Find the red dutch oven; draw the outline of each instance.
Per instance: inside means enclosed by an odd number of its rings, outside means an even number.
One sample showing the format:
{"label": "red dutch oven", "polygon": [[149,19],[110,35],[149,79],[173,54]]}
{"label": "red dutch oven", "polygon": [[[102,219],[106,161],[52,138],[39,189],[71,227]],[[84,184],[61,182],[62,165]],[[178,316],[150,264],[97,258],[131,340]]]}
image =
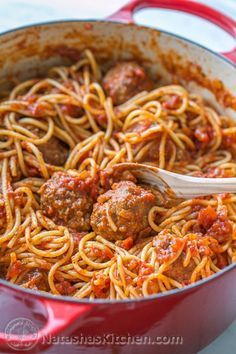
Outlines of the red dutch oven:
{"label": "red dutch oven", "polygon": [[[21,288],[0,279],[0,353],[24,352],[37,353],[51,345],[55,345],[55,352],[79,352],[134,353],[195,353],[212,341],[230,325],[236,316],[236,266],[234,263],[208,279],[203,280],[186,288],[135,300],[114,301],[102,300],[76,300],[72,298],[55,296]],[[193,75],[182,77],[182,81],[186,81],[186,85],[215,101],[219,110],[236,117],[235,108],[229,104],[224,104],[224,100],[207,80],[216,79],[222,81],[226,90],[236,97],[236,47],[230,52],[219,55],[191,42],[166,32],[135,25],[132,16],[136,10],[147,7],[167,8],[187,12],[204,18],[217,25],[236,38],[236,21],[202,4],[189,0],[134,0],[104,21],[64,21],[31,26],[4,33],[0,37],[0,79],[6,79],[11,75],[16,75],[20,78],[32,77],[46,71],[51,66],[67,62],[80,51],[87,47],[91,48],[100,61],[119,60],[138,57],[154,73],[161,73],[167,82],[171,80],[171,73],[167,70],[175,68],[175,76],[181,75],[180,64],[172,62],[172,66],[164,65],[169,60],[178,60],[187,62],[190,70],[197,63],[198,72],[204,72],[205,82]],[[59,349],[55,343],[59,337],[64,343]],[[4,80],[0,80],[0,88],[5,85]]]}

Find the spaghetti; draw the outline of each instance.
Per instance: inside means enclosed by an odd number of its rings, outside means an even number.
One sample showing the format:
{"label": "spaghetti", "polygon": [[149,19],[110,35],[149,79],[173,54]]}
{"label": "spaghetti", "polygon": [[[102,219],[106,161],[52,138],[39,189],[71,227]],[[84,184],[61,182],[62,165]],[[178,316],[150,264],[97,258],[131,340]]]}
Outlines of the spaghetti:
{"label": "spaghetti", "polygon": [[117,299],[136,298],[180,288],[216,273],[236,260],[236,194],[219,195],[184,201],[168,200],[157,191],[150,190],[148,186],[138,186],[134,177],[128,174],[113,176],[112,167],[120,162],[131,161],[151,164],[173,172],[204,177],[236,177],[236,124],[228,117],[219,114],[200,97],[187,92],[184,87],[175,85],[160,87],[151,81],[139,64],[119,64],[106,76],[90,51],[86,49],[77,63],[69,67],[53,67],[45,78],[29,80],[18,84],[0,103],[0,170],[1,176],[0,199],[0,277],[23,287],[79,298],[98,298]]}

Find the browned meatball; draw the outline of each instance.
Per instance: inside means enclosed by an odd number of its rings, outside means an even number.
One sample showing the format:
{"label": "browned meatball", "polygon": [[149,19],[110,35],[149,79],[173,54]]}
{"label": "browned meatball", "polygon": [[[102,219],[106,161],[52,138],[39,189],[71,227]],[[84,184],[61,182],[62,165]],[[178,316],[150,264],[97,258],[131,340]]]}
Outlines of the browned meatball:
{"label": "browned meatball", "polygon": [[[162,264],[170,261],[176,257],[181,247],[182,250],[185,240],[181,238],[169,233],[168,230],[163,230],[165,231],[158,233],[160,234],[153,239],[153,244],[156,248],[157,260]],[[164,274],[165,275],[183,284],[188,284],[190,280],[192,273],[196,267],[195,263],[192,259],[185,268],[183,264],[185,254],[183,250],[179,256],[174,262],[170,264]]]}
{"label": "browned meatball", "polygon": [[130,236],[134,239],[140,236],[145,236],[151,232],[148,221],[148,214],[151,207],[155,205],[156,199],[155,195],[149,190],[147,190],[137,185],[130,181],[121,181],[121,182],[113,184],[112,189],[99,197],[98,202],[94,205],[93,212],[91,216],[91,225],[94,231],[105,238],[111,240],[121,240]]}
{"label": "browned meatball", "polygon": [[65,226],[74,231],[87,231],[90,227],[90,216],[92,211],[94,191],[96,187],[93,180],[89,178],[83,181],[79,176],[75,176],[65,172],[57,172],[46,182],[42,186],[40,190],[41,196],[41,207],[45,215],[53,220],[56,224]]}
{"label": "browned meatball", "polygon": [[184,267],[183,262],[184,258],[183,255],[180,255],[177,259],[177,260],[172,263],[169,267],[169,269],[164,272],[165,275],[173,279],[182,284],[186,284],[185,285],[189,284],[191,276],[196,266],[195,262],[191,259],[191,260],[188,265],[189,266]]}
{"label": "browned meatball", "polygon": [[[43,157],[46,163],[53,165],[59,166],[63,166],[65,164],[68,154],[68,148],[64,142],[53,136],[46,142],[37,146],[43,155]],[[45,131],[43,131],[40,129],[33,127],[35,128],[28,128],[35,134],[40,138],[45,135]]]}
{"label": "browned meatball", "polygon": [[47,291],[47,293],[50,289],[48,282],[48,279],[47,272],[39,269],[37,268],[31,270],[22,277],[24,278],[21,278],[21,282],[20,285],[27,288],[36,290]]}
{"label": "browned meatball", "polygon": [[135,62],[132,61],[128,62],[119,62],[108,71],[105,76],[103,82],[103,86],[108,96],[112,98],[114,105],[118,105],[123,103],[140,92],[146,90],[151,90],[153,87],[153,83],[146,73],[144,69],[139,65]]}

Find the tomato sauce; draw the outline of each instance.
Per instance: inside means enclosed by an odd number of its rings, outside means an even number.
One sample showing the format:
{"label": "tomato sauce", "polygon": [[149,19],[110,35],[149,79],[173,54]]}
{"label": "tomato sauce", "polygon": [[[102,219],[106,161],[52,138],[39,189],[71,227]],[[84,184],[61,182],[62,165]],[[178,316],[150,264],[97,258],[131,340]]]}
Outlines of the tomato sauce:
{"label": "tomato sauce", "polygon": [[73,295],[75,293],[76,289],[69,281],[64,280],[60,282],[55,285],[56,289],[58,290],[61,295]]}
{"label": "tomato sauce", "polygon": [[109,292],[110,286],[110,280],[109,276],[99,273],[93,275],[92,284],[92,289],[96,297],[101,298],[105,298],[107,295],[108,290]]}
{"label": "tomato sauce", "polygon": [[181,98],[177,95],[173,95],[171,96],[165,101],[164,101],[162,105],[165,109],[170,110],[175,110],[179,108],[181,104]]}
{"label": "tomato sauce", "polygon": [[6,277],[7,280],[10,280],[19,275],[23,270],[23,266],[20,260],[17,260],[15,261],[9,266],[8,271]]}
{"label": "tomato sauce", "polygon": [[227,215],[227,210],[225,206],[222,207],[220,211],[216,213],[216,212],[211,206],[207,206],[209,207],[202,209],[199,213],[198,217],[199,225],[203,228],[203,232],[209,236],[213,237],[221,243],[223,242],[227,242],[232,236],[232,225]]}

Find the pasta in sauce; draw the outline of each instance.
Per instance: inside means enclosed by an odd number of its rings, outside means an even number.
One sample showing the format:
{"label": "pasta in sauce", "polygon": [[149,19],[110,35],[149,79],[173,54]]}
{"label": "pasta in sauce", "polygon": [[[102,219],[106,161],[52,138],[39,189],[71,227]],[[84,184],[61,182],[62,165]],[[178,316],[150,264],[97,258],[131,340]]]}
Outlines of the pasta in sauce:
{"label": "pasta in sauce", "polygon": [[174,172],[199,177],[236,177],[236,124],[228,117],[220,115],[199,96],[189,93],[183,86],[173,85],[160,87],[149,78],[143,67],[133,61],[117,63],[105,74],[91,51],[85,50],[79,61],[70,67],[53,67],[44,78],[29,80],[18,84],[0,103],[0,169],[1,175],[0,198],[0,277],[23,287],[49,292],[56,295],[67,295],[79,298],[99,298],[116,299],[137,298],[183,287],[210,276],[236,261],[236,194],[216,195],[189,200],[176,200],[168,198],[149,186],[141,185],[128,171],[116,176],[112,166],[126,161],[147,163]]}

